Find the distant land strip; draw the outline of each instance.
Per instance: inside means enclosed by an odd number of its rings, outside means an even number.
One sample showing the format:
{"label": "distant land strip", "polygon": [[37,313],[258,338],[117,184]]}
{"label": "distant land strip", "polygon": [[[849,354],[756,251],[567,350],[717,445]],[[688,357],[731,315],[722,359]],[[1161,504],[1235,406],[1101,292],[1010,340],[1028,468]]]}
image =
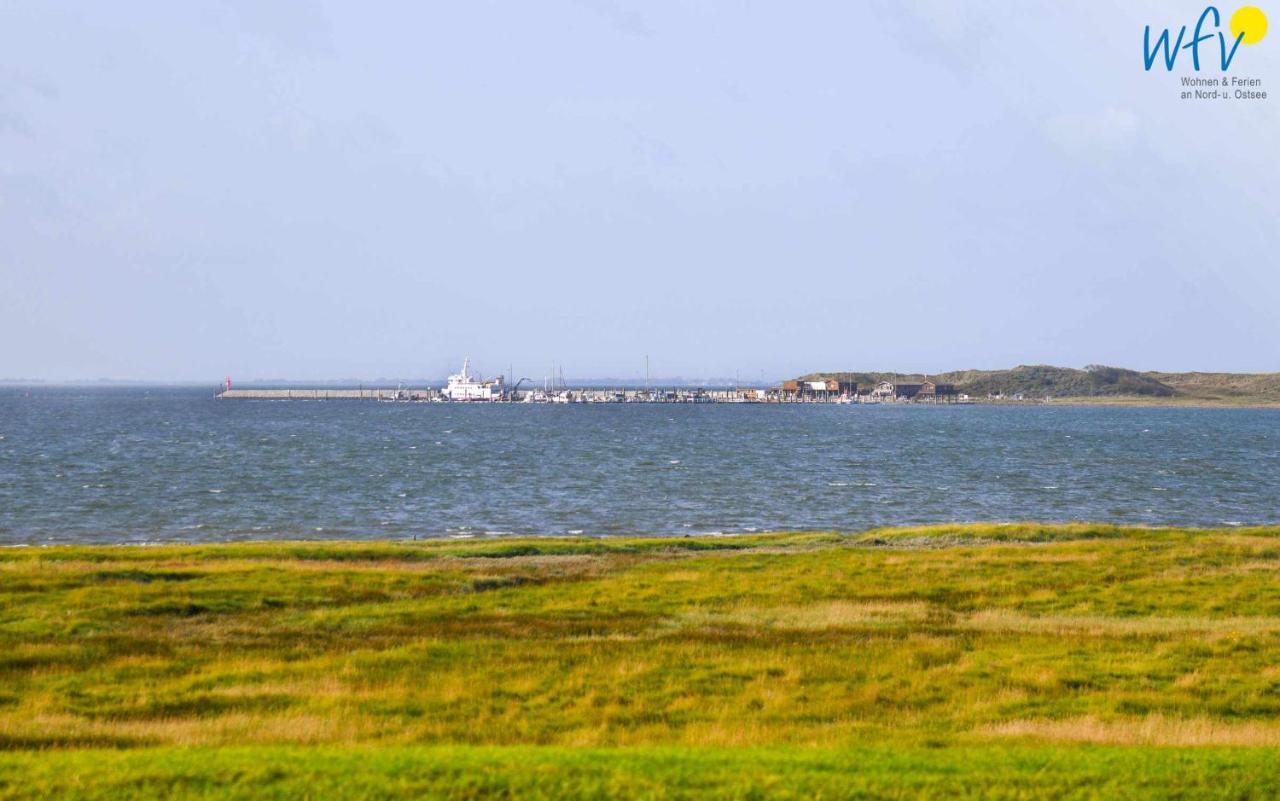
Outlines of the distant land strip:
{"label": "distant land strip", "polygon": [[862,393],[882,382],[918,383],[926,380],[953,385],[957,391],[978,400],[999,397],[1007,399],[1021,395],[1028,400],[1039,400],[1047,397],[1053,400],[1122,403],[1152,403],[1220,405],[1280,405],[1280,373],[1141,372],[1129,369],[1090,364],[1082,369],[1041,365],[1022,365],[1010,369],[996,370],[959,370],[936,374],[877,372],[817,372],[799,377],[802,381],[832,380],[857,383]]}

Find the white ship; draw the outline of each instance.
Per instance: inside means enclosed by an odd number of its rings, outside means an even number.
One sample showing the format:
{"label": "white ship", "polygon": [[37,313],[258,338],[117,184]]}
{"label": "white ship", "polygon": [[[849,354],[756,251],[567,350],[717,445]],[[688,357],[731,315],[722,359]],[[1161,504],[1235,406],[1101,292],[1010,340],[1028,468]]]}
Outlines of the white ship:
{"label": "white ship", "polygon": [[461,372],[448,377],[447,384],[442,393],[446,399],[454,401],[493,401],[502,399],[504,392],[504,384],[502,376],[491,379],[485,379],[469,374],[469,358],[464,360]]}

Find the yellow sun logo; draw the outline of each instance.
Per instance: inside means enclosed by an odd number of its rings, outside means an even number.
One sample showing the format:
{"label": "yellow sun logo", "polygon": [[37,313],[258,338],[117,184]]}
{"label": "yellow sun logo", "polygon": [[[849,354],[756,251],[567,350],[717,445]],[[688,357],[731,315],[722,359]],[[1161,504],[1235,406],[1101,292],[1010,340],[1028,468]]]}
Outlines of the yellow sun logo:
{"label": "yellow sun logo", "polygon": [[1263,11],[1254,6],[1244,6],[1235,11],[1230,18],[1230,28],[1234,37],[1246,45],[1252,45],[1262,40],[1267,31],[1268,23],[1267,18]]}

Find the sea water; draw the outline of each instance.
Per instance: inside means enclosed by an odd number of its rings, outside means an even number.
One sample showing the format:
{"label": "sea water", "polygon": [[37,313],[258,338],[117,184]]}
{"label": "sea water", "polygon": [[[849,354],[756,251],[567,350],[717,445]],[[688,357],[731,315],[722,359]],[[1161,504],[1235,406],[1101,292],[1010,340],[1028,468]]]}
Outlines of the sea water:
{"label": "sea water", "polygon": [[809,529],[855,531],[874,526],[1000,520],[1088,521],[1189,526],[1232,526],[1280,522],[1280,409],[1023,406],[602,404],[598,405],[418,404],[363,401],[217,401],[209,390],[186,388],[0,388],[0,543],[196,541],[285,538],[376,538],[725,533]]}

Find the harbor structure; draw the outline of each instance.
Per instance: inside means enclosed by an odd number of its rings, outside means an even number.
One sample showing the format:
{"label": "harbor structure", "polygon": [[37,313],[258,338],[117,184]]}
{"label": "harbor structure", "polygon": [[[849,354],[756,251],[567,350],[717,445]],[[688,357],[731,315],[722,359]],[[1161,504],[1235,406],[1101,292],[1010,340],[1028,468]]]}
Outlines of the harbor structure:
{"label": "harbor structure", "polygon": [[780,400],[791,402],[821,402],[839,399],[855,400],[859,391],[857,382],[836,379],[804,380],[797,379],[783,381],[779,390]]}
{"label": "harbor structure", "polygon": [[521,388],[527,377],[511,386],[502,374],[488,379],[474,372],[467,357],[459,372],[448,376],[444,387],[348,388],[234,388],[228,376],[214,395],[219,399],[294,400],[326,400],[359,399],[408,402],[516,402],[541,404],[594,403],[968,403],[971,399],[958,393],[954,385],[926,380],[912,383],[881,381],[861,395],[859,383],[846,377],[788,379],[770,388],[651,387],[647,375],[645,388],[572,388],[563,380],[563,370],[555,381],[544,382],[544,386]]}
{"label": "harbor structure", "polygon": [[954,384],[939,383],[927,379],[919,383],[886,381],[878,382],[865,399],[869,402],[915,402],[938,403],[959,402],[960,396]]}
{"label": "harbor structure", "polygon": [[959,394],[954,384],[938,383],[926,379],[921,385],[917,397],[922,401],[945,402],[952,402],[958,400]]}
{"label": "harbor structure", "polygon": [[397,388],[254,388],[224,389],[216,394],[216,399],[225,400],[347,400],[355,399],[389,401],[430,401],[440,399],[440,390],[431,388]]}
{"label": "harbor structure", "polygon": [[920,391],[923,385],[916,383],[904,383],[889,381],[880,381],[870,393],[872,399],[878,401],[896,401],[913,399]]}

